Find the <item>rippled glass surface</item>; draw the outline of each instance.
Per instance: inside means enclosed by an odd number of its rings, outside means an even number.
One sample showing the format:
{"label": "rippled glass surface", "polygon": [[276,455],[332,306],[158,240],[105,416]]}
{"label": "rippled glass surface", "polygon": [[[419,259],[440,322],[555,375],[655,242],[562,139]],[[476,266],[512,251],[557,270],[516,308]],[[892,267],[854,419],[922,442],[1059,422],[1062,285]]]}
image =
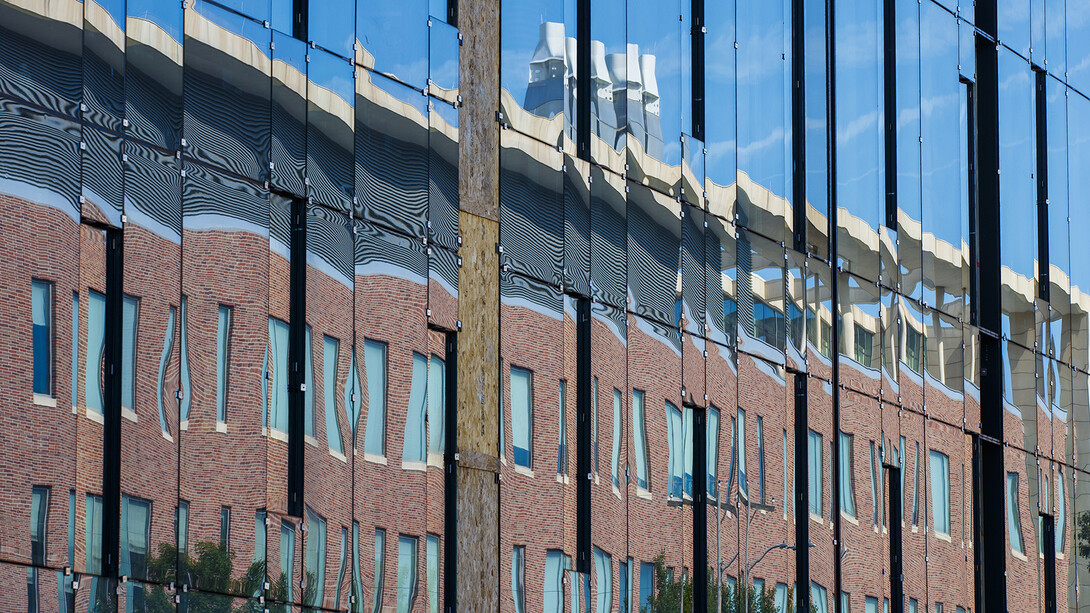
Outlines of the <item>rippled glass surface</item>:
{"label": "rippled glass surface", "polygon": [[456,105],[459,101],[458,89],[459,81],[459,59],[461,39],[458,29],[433,16],[429,20],[429,93],[434,96]]}
{"label": "rippled glass surface", "polygon": [[590,227],[591,223],[590,202],[590,164],[565,153],[563,160],[563,189],[564,211],[563,217],[564,227],[563,245],[564,253],[564,285],[580,295],[590,295]]}
{"label": "rippled glass surface", "polygon": [[736,348],[737,332],[737,245],[735,229],[733,225],[710,215],[706,219],[708,227],[705,237],[706,241],[705,254],[707,269],[705,276],[706,281],[707,321],[707,338],[725,346]]}
{"label": "rippled glass surface", "polygon": [[526,2],[505,3],[501,15],[500,55],[501,59],[500,89],[500,105],[506,121],[517,130],[547,143],[555,143],[566,122],[574,118],[574,98],[569,95],[575,81],[576,59],[576,45],[575,32],[566,27],[565,18],[574,19],[575,15],[567,15],[564,0],[535,0]]}
{"label": "rippled glass surface", "polygon": [[123,189],[122,156],[123,140],[112,134],[86,126],[82,133],[83,144],[80,168],[82,175],[81,195],[82,199],[80,210],[83,217],[114,226],[120,226],[123,207]]}
{"label": "rippled glass surface", "polygon": [[511,270],[554,284],[560,284],[563,253],[562,162],[564,157],[556,148],[541,143],[512,130],[504,130],[501,134],[500,165],[500,236],[505,265]]}
{"label": "rippled glass surface", "polygon": [[840,360],[840,380],[842,384],[873,397],[879,396],[880,386],[881,344],[880,291],[877,285],[849,274],[842,274],[837,276],[839,281],[839,300],[838,315],[840,326],[839,348]]}
{"label": "rippled glass surface", "polygon": [[686,205],[682,207],[681,249],[679,266],[680,284],[680,309],[675,308],[675,314],[680,317],[679,327],[692,334],[702,336],[706,335],[706,296],[707,280],[706,276],[708,269],[705,256],[705,249],[707,244],[705,216],[703,210]]}
{"label": "rippled glass surface", "polygon": [[735,34],[735,16],[734,1],[708,3],[705,9],[705,19],[708,25],[708,31],[705,42],[705,55],[718,61],[708,62],[705,77],[706,110],[705,115],[705,137],[708,152],[705,160],[706,188],[709,211],[727,220],[733,220],[735,214],[737,149],[736,138],[736,92],[737,88]]}
{"label": "rippled glass surface", "polygon": [[835,306],[832,300],[832,286],[833,280],[830,268],[825,262],[815,258],[809,258],[807,262],[805,323],[807,350],[807,372],[827,380],[831,379],[832,355],[836,348],[832,334],[832,324]]}
{"label": "rippled glass surface", "polygon": [[[216,591],[250,597],[265,575],[260,570],[266,562],[265,496],[269,393],[263,367],[267,367],[269,337],[269,236],[270,218],[268,193],[260,187],[220,172],[189,163],[182,188],[182,229],[181,292],[186,298],[186,361],[189,377],[187,428],[178,432],[172,412],[178,403],[167,393],[159,404],[171,436],[178,437],[180,471],[178,549],[181,563],[199,565],[199,553],[220,543],[226,526],[227,546],[214,554],[231,556],[226,567],[190,569]],[[169,342],[162,337],[163,348],[181,351],[181,308],[175,310],[175,331]],[[206,256],[228,242],[233,246],[229,255],[209,262]],[[173,379],[169,360],[157,364],[164,386]],[[220,444],[228,437],[232,443],[218,457],[201,451]],[[245,263],[257,274],[240,277],[229,272]],[[238,481],[247,486],[222,490],[221,484]],[[231,584],[230,577],[243,574],[249,580]],[[259,403],[261,411],[247,410],[251,401]],[[190,596],[192,604],[208,596]],[[198,520],[219,517],[215,523]],[[225,519],[221,508],[231,508]],[[216,479],[205,478],[214,472]]]}
{"label": "rippled glass surface", "polygon": [[921,57],[920,80],[922,151],[921,171],[923,212],[922,221],[923,292],[922,301],[936,309],[955,317],[963,317],[962,282],[962,259],[968,237],[963,235],[964,219],[968,216],[967,195],[962,193],[963,174],[961,141],[966,131],[966,117],[962,108],[961,90],[964,86],[958,82],[957,63],[957,25],[952,16],[935,5],[921,5],[920,45],[929,51]]}
{"label": "rippled glass surface", "polygon": [[682,14],[680,1],[627,0],[628,67],[627,72],[627,129],[630,135],[628,146],[628,173],[636,180],[671,194],[677,181],[682,159],[682,111],[685,105],[682,100]]}
{"label": "rippled glass surface", "polygon": [[678,277],[679,253],[681,245],[681,206],[678,202],[645,187],[628,183],[627,294],[631,299],[630,309],[642,316],[665,325],[676,325],[674,314]]}
{"label": "rippled glass surface", "polygon": [[261,24],[202,0],[186,11],[185,80],[185,152],[195,159],[255,180],[264,180],[268,175],[270,139],[270,59],[268,55],[272,33]]}
{"label": "rippled glass surface", "polygon": [[817,0],[806,0],[804,4],[804,32],[805,88],[804,97],[806,131],[805,136],[806,192],[807,250],[824,259],[829,260],[828,231],[829,202],[828,197],[828,139],[826,84],[828,72],[825,50],[826,46],[826,19],[824,3]]}
{"label": "rippled glass surface", "polygon": [[784,74],[789,68],[785,58],[784,3],[741,3],[737,11],[738,26],[737,77],[738,105],[737,137],[738,141],[738,216],[742,225],[776,241],[784,240],[786,217],[786,156],[785,101]]}
{"label": "rippled glass surface", "polygon": [[737,324],[739,349],[778,364],[783,364],[786,339],[784,250],[780,245],[751,232],[739,230],[737,240]]}
{"label": "rippled glass surface", "polygon": [[83,50],[83,101],[82,118],[102,127],[116,131],[121,129],[124,116],[125,58],[125,31],[126,21],[124,0],[107,0],[101,3],[92,0],[84,2],[83,27],[84,31]]}
{"label": "rippled glass surface", "polygon": [[[174,510],[179,507],[178,480],[157,478],[146,469],[157,462],[178,467],[180,433],[189,427],[190,417],[194,417],[190,366],[189,325],[195,319],[181,286],[182,183],[179,162],[175,156],[135,145],[126,145],[124,255],[121,342],[120,426],[122,455],[120,465],[120,528],[119,574],[140,581],[167,584],[176,578],[176,571],[183,558],[176,555],[177,535],[174,529]],[[122,587],[126,600],[140,601],[158,590],[153,586],[126,582]]]}
{"label": "rippled glass surface", "polygon": [[[350,220],[347,216],[320,206],[310,206],[306,212],[306,282],[307,286],[306,319],[307,327],[305,356],[306,380],[304,426],[304,491],[306,531],[303,535],[303,571],[307,579],[303,602],[315,606],[349,599],[349,584],[339,577],[334,564],[340,564],[337,547],[345,548],[348,528],[352,525],[352,508],[340,502],[352,499],[355,456],[352,452],[351,393],[357,389],[352,368],[355,325],[353,310],[343,307],[354,300],[354,239]],[[412,380],[405,415],[404,451],[401,456],[403,467],[417,467],[426,461],[426,443],[421,444],[421,435],[426,429],[421,416],[426,415],[427,361],[416,356],[430,356],[416,344],[411,368]],[[421,512],[407,515],[402,523],[406,532],[422,533]],[[406,471],[406,481],[413,480],[411,490],[422,495],[425,485],[417,474]]]}
{"label": "rippled glass surface", "polygon": [[1036,210],[1034,174],[1035,167],[1033,123],[1027,120],[1034,114],[1034,81],[1028,65],[1009,51],[999,50],[999,113],[1000,135],[999,159],[1000,163],[1001,233],[1002,334],[1025,347],[1032,348],[1035,342],[1035,300],[1037,296],[1037,234],[1025,230],[1036,227]]}
{"label": "rippled glass surface", "polygon": [[180,5],[149,0],[126,1],[126,39],[125,118],[128,122],[127,135],[169,150],[180,150],[183,109],[183,11]]}
{"label": "rippled glass surface", "polygon": [[851,0],[837,4],[836,28],[837,128],[837,172],[839,208],[837,223],[839,253],[838,262],[846,269],[867,280],[878,280],[879,228],[883,218],[884,199],[883,140],[883,111],[882,34],[880,6],[873,0]]}
{"label": "rippled glass surface", "polygon": [[[49,7],[24,8],[9,1],[0,6],[0,65],[3,69],[0,79],[0,91],[9,96],[32,102],[37,106],[73,117],[78,115],[81,98],[81,82],[83,46],[83,5],[77,0],[66,0]],[[42,61],[28,61],[31,57]]]}
{"label": "rippled glass surface", "polygon": [[308,196],[321,203],[344,212],[352,211],[354,192],[353,160],[354,152],[354,112],[355,92],[354,79],[357,70],[348,61],[323,51],[311,49],[307,77],[307,160]]}
{"label": "rippled glass surface", "polygon": [[625,184],[623,178],[593,165],[590,176],[590,228],[591,232],[590,261],[591,289],[596,298],[614,306],[624,307],[627,303],[627,211],[624,188]]}
{"label": "rippled glass surface", "polygon": [[446,248],[456,251],[460,244],[458,215],[459,203],[459,109],[438,99],[430,98],[428,177],[429,182],[428,207],[429,239]]}
{"label": "rippled glass surface", "polygon": [[306,62],[307,48],[304,42],[274,30],[272,41],[272,56],[271,73],[272,77],[270,121],[271,125],[270,155],[271,165],[270,177],[272,185],[299,196],[305,195],[306,160],[307,68]]}
{"label": "rippled glass surface", "polygon": [[1031,39],[1030,35],[1032,26],[1031,19],[1031,6],[1035,0],[997,0],[997,31],[998,37],[1005,47],[1027,59],[1030,59]]}
{"label": "rippled glass surface", "polygon": [[356,80],[355,129],[355,213],[357,217],[414,236],[426,236],[428,180],[428,120],[427,99],[422,93],[375,73],[360,70]]}
{"label": "rippled glass surface", "polygon": [[626,30],[627,0],[604,0],[591,4],[590,85],[590,113],[591,153],[593,162],[620,173],[626,162],[625,152],[627,127],[629,123],[629,107],[641,108],[640,83],[630,83],[629,78],[638,76],[638,49],[629,48]]}
{"label": "rippled glass surface", "polygon": [[[922,212],[921,187],[922,108],[921,65],[922,56],[921,19],[922,4],[903,1],[896,5],[897,30],[896,65],[896,170],[897,242],[896,249],[892,253],[882,250],[882,283],[899,288],[903,294],[916,300],[922,297],[924,265],[921,250],[925,243]],[[942,74],[944,83],[955,83],[948,74]],[[956,201],[956,192],[950,192]],[[927,10],[938,8],[930,5]]]}
{"label": "rippled glass surface", "polygon": [[434,247],[429,249],[428,265],[429,269],[429,323],[447,330],[455,330],[459,328],[458,319],[458,299],[459,269],[461,265],[461,259],[456,252],[444,248]]}
{"label": "rippled glass surface", "polygon": [[[344,58],[352,58],[354,54],[355,32],[355,22],[354,15],[356,8],[354,0],[316,0],[308,2],[307,27],[309,40],[324,49]],[[376,8],[371,5],[366,9],[373,12]]]}
{"label": "rippled glass surface", "polygon": [[427,85],[428,71],[428,0],[410,0],[394,3],[375,3],[357,0],[355,62],[417,88],[422,89]]}

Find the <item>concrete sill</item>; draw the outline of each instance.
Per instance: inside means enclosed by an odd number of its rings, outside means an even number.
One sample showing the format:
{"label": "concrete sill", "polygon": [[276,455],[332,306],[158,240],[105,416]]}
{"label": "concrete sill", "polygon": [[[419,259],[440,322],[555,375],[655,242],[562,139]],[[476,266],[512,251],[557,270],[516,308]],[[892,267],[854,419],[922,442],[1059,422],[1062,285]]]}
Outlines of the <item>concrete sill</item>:
{"label": "concrete sill", "polygon": [[388,465],[388,459],[384,456],[378,455],[365,452],[364,457],[365,461],[386,466]]}
{"label": "concrete sill", "polygon": [[533,478],[535,475],[534,471],[530,468],[515,464],[514,469],[515,473]]}
{"label": "concrete sill", "polygon": [[216,426],[216,432],[227,434],[228,430],[226,422],[217,421]]}
{"label": "concrete sill", "polygon": [[85,412],[87,418],[99,424],[104,424],[104,418],[102,414],[92,410],[86,407]]}
{"label": "concrete sill", "polygon": [[121,413],[123,418],[128,420],[134,423],[138,423],[138,417],[136,413],[132,410],[126,407],[122,407]]}
{"label": "concrete sill", "polygon": [[57,402],[56,398],[47,395],[37,394],[33,394],[33,399],[32,401],[34,405],[54,408],[57,406]]}
{"label": "concrete sill", "polygon": [[636,491],[637,497],[647,500],[653,500],[652,492],[638,486]]}
{"label": "concrete sill", "polygon": [[427,467],[426,462],[416,461],[401,461],[401,469],[408,471],[425,472]]}
{"label": "concrete sill", "polygon": [[347,463],[347,457],[342,453],[336,451],[330,448],[329,454],[333,457],[343,462]]}

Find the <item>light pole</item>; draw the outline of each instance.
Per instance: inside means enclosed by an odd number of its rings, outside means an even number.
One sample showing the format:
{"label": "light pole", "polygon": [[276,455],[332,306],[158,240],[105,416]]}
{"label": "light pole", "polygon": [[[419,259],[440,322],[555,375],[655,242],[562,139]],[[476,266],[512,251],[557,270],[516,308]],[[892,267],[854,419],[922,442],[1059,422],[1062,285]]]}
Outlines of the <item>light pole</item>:
{"label": "light pole", "polygon": [[[753,566],[748,566],[749,540],[749,531],[751,522],[760,507],[754,507],[749,503],[748,496],[744,501],[746,506],[751,508],[751,513],[747,517],[745,539],[745,562],[747,565],[746,570],[744,575],[740,576],[740,580],[747,591],[746,595],[744,607],[745,612],[748,613],[748,607],[749,573]],[[736,497],[738,506],[742,505],[741,490]],[[775,505],[775,498],[773,497],[770,502]]]}
{"label": "light pole", "polygon": [[716,569],[717,569],[715,586],[717,599],[717,613],[722,613],[721,604],[722,557],[721,550],[721,507],[720,496],[721,480],[716,480],[716,498],[715,502],[717,531],[716,532],[716,546],[717,552]]}

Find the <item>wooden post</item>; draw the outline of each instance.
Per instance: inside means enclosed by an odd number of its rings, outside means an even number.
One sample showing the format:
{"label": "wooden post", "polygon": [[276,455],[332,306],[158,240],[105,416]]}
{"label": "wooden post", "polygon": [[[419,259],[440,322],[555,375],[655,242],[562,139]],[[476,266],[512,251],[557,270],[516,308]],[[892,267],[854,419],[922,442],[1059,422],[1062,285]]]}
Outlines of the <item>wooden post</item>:
{"label": "wooden post", "polygon": [[457,494],[458,612],[492,612],[499,609],[499,508],[499,363],[499,290],[500,274],[499,245],[498,160],[499,126],[495,118],[499,105],[499,0],[461,0],[458,10],[458,24],[464,39],[460,59],[460,93],[464,104],[460,111],[459,169],[460,231],[462,237],[458,316],[462,326],[459,336],[458,369],[458,489]]}

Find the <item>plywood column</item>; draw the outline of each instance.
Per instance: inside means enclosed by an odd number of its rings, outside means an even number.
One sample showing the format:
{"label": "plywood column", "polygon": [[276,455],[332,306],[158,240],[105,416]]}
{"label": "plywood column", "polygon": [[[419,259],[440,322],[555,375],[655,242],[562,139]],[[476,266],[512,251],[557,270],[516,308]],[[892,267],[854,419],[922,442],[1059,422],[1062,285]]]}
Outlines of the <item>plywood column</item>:
{"label": "plywood column", "polygon": [[462,324],[458,346],[458,489],[457,494],[458,612],[493,612],[499,609],[499,427],[499,283],[500,279],[498,181],[498,125],[495,118],[499,105],[499,0],[460,0],[458,10],[458,25],[464,39],[460,58],[460,92],[464,103],[460,113],[459,167],[460,231],[462,238],[458,317]]}

